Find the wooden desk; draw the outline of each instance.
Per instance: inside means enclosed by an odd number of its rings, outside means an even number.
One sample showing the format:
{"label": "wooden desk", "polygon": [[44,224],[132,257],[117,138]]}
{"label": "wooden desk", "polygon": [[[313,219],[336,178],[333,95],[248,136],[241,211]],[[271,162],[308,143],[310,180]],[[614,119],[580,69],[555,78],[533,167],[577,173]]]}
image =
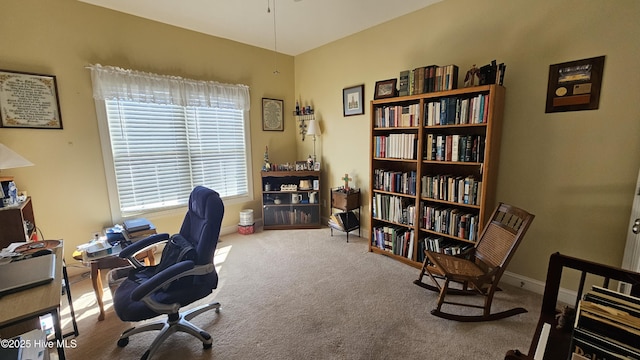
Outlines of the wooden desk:
{"label": "wooden desk", "polygon": [[[103,299],[104,291],[102,280],[102,274],[101,270],[106,269],[111,269],[119,267],[124,267],[131,264],[125,259],[118,258],[119,250],[116,253],[103,257],[95,259],[88,258],[87,261],[91,270],[90,274],[92,282],[92,284],[99,308],[99,312],[98,321],[102,321],[105,319],[105,315]],[[152,247],[136,256],[140,260],[144,260],[147,265],[155,265],[155,258],[154,253],[155,247]],[[74,252],[73,257],[78,260],[83,260],[82,253],[78,252]]]}
{"label": "wooden desk", "polygon": [[60,313],[59,309],[62,288],[63,246],[62,241],[60,246],[54,249],[54,254],[56,255],[55,272],[55,278],[51,283],[35,287],[11,294],[6,295],[0,298],[0,327],[5,327],[13,325],[26,320],[34,319],[47,314],[52,314],[56,344],[59,359],[65,359],[63,336],[60,321]]}

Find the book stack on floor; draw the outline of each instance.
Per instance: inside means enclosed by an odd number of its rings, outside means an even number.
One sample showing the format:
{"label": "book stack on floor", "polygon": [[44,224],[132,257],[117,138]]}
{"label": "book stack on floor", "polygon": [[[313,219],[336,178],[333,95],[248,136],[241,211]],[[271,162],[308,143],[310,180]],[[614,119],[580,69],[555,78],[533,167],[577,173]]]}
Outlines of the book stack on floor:
{"label": "book stack on floor", "polygon": [[329,226],[335,229],[343,231],[352,231],[359,228],[359,220],[355,213],[351,211],[346,212],[341,212],[332,214],[328,222]]}
{"label": "book stack on floor", "polygon": [[144,218],[136,218],[132,219],[124,220],[123,225],[124,229],[123,234],[128,242],[132,242],[132,243],[147,237],[151,235],[156,234],[156,229],[154,225],[148,220]]}
{"label": "book stack on floor", "polygon": [[640,359],[640,298],[624,294],[605,288],[594,286],[591,291],[587,292],[579,304],[572,338],[571,351],[571,360],[596,359]]}

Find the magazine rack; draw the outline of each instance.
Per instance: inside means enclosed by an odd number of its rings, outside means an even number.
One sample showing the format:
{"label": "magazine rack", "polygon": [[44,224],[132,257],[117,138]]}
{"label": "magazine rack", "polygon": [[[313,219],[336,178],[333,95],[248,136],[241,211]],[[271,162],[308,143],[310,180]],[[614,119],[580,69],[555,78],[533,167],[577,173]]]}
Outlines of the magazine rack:
{"label": "magazine rack", "polygon": [[[584,291],[585,282],[588,275],[590,281],[596,279],[602,280],[601,287],[609,288],[617,284],[610,284],[611,280],[618,281],[630,287],[630,295],[640,296],[640,273],[576,258],[557,253],[553,253],[550,258],[542,306],[538,323],[527,356],[518,350],[509,350],[505,356],[505,360],[528,359],[533,359],[539,346],[544,349],[544,360],[551,360],[560,359],[564,360],[569,359],[571,338],[571,326],[566,326],[560,330],[556,327],[559,317],[557,308],[562,305],[558,303],[558,296],[564,268],[577,270],[581,275],[577,290],[576,302],[572,309],[576,309]],[[543,328],[545,324],[551,324],[548,336],[543,335]],[[566,322],[571,325],[571,321]]]}

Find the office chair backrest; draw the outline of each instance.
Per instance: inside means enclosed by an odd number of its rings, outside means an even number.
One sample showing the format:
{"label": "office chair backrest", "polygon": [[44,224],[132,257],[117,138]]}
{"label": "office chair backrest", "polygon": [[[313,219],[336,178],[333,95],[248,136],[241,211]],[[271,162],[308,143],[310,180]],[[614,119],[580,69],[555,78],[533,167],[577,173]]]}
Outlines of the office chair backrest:
{"label": "office chair backrest", "polygon": [[476,248],[476,258],[480,260],[488,267],[493,268],[498,266],[505,267],[515,252],[516,249],[528,228],[534,216],[523,210],[516,207],[501,203],[495,210],[488,224],[481,235]]}
{"label": "office chair backrest", "polygon": [[202,186],[196,186],[192,192],[189,199],[189,205],[188,210],[180,230],[180,234],[191,243],[196,249],[197,254],[196,265],[205,265],[212,261],[219,237],[222,219],[224,215],[224,206],[219,194],[215,191]]}

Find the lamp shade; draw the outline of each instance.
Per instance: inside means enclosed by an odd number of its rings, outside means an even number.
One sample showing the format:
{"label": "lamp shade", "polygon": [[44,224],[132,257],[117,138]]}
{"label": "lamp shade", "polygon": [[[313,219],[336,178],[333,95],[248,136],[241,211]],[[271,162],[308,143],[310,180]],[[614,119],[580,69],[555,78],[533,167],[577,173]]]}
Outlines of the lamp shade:
{"label": "lamp shade", "polygon": [[0,169],[5,169],[16,168],[20,167],[33,166],[34,164],[29,161],[6,146],[0,143]]}
{"label": "lamp shade", "polygon": [[317,120],[313,119],[314,120],[310,120],[308,124],[306,135],[313,135],[317,136],[321,135],[321,132]]}

